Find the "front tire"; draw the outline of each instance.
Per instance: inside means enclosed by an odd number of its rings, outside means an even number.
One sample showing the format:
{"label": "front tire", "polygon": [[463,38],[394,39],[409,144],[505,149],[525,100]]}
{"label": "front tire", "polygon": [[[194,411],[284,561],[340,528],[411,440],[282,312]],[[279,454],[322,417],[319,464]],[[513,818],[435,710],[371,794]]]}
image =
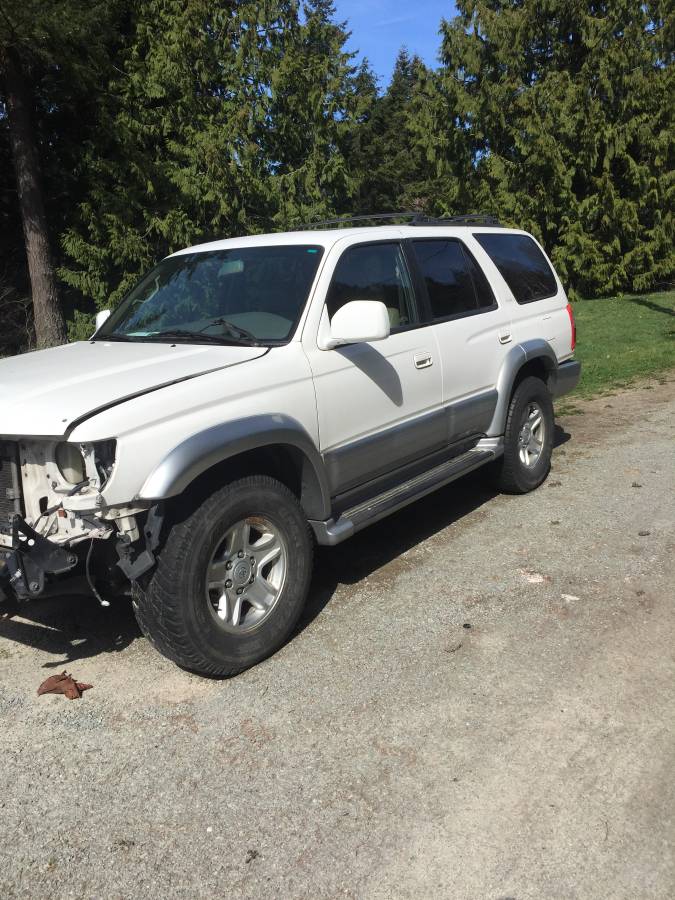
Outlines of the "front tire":
{"label": "front tire", "polygon": [[554,429],[554,415],[551,395],[545,383],[539,378],[530,376],[523,379],[514,391],[508,409],[504,439],[504,454],[495,464],[493,473],[496,486],[505,493],[521,494],[534,490],[546,479],[550,469]]}
{"label": "front tire", "polygon": [[277,650],[290,635],[302,611],[311,579],[313,546],[307,520],[295,496],[281,483],[264,475],[239,479],[219,489],[180,521],[171,523],[156,565],[147,583],[134,585],[134,611],[142,631],[159,651],[185,669],[214,676],[231,676],[263,660]]}

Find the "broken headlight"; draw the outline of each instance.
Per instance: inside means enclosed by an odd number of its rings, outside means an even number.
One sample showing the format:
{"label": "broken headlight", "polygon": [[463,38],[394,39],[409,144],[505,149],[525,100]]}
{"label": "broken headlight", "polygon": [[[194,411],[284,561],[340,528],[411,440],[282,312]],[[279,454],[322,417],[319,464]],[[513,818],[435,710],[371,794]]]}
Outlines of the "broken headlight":
{"label": "broken headlight", "polygon": [[63,479],[68,483],[74,485],[81,484],[86,478],[85,471],[86,465],[84,456],[79,445],[67,442],[61,442],[56,446],[55,455],[56,463]]}
{"label": "broken headlight", "polygon": [[116,440],[112,439],[98,442],[92,444],[94,455],[95,466],[100,480],[99,484],[101,489],[106,483],[112,474],[115,465],[116,447]]}
{"label": "broken headlight", "polygon": [[77,444],[69,442],[61,442],[56,446],[55,457],[60,474],[64,481],[72,485],[79,485],[85,482],[94,483],[98,482],[98,489],[102,488],[110,478],[115,464],[116,446],[116,440],[106,440],[88,444]]}

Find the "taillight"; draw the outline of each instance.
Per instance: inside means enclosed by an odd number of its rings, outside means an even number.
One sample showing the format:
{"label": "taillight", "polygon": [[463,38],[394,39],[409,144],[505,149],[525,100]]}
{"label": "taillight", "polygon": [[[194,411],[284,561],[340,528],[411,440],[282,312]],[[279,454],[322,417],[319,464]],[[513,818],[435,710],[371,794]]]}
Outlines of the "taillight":
{"label": "taillight", "polygon": [[567,311],[569,316],[571,328],[571,350],[574,351],[576,343],[576,326],[572,306],[569,302],[567,305]]}

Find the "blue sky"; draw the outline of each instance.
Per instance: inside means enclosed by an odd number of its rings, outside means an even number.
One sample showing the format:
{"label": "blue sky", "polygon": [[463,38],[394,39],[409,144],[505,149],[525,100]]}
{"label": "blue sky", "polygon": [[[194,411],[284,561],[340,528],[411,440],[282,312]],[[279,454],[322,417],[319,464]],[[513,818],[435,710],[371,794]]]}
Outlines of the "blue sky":
{"label": "blue sky", "polygon": [[358,50],[360,56],[367,56],[373,69],[380,79],[380,87],[384,88],[389,80],[396,54],[401,45],[406,45],[411,54],[417,53],[427,64],[436,65],[440,41],[438,30],[442,18],[451,18],[455,13],[454,4],[448,0],[334,0],[338,20],[347,20],[352,36],[348,46],[349,50]]}

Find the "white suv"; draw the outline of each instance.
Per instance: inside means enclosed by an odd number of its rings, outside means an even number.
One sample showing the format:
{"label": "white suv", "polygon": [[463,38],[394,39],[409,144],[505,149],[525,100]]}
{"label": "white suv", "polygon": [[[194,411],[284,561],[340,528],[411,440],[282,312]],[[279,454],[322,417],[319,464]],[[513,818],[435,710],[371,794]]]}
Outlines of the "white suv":
{"label": "white suv", "polygon": [[311,582],[313,541],[329,546],[475,468],[488,464],[501,489],[522,493],[540,486],[549,469],[554,427],[552,399],[575,387],[581,367],[574,359],[575,323],[563,288],[542,248],[530,235],[482,217],[439,220],[416,217],[406,225],[335,227],[335,221],[294,232],[223,240],[183,250],[161,261],[110,314],[100,314],[92,340],[0,361],[2,408],[0,451],[0,567],[5,602],[35,598],[53,579],[83,570],[98,598],[115,581],[131,582],[138,624],[159,650],[185,668],[215,675],[232,675],[269,655],[288,638],[299,616]]}

